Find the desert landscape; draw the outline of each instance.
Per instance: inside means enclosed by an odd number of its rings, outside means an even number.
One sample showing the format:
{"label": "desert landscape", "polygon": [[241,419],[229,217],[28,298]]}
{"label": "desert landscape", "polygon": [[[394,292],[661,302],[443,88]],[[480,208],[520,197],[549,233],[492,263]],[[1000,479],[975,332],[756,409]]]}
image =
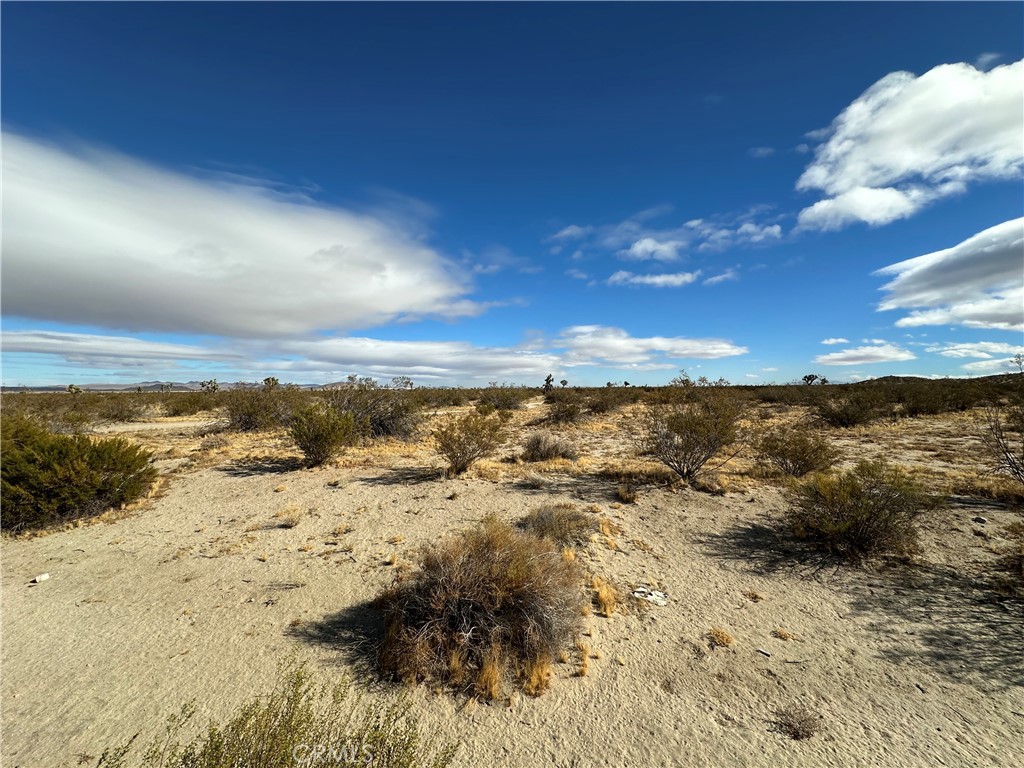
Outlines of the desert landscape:
{"label": "desert landscape", "polygon": [[[985,438],[992,409],[969,407],[910,417],[877,397],[870,417],[854,427],[831,427],[821,418],[825,405],[855,400],[866,387],[728,388],[727,399],[740,405],[734,438],[688,482],[642,448],[645,413],[686,410],[717,386],[649,389],[418,391],[373,390],[373,397],[416,399],[409,435],[360,438],[312,468],[285,425],[233,430],[238,402],[196,402],[194,414],[162,416],[190,393],[83,395],[96,401],[137,397],[133,422],[77,418],[91,441],[121,436],[151,452],[158,476],[140,500],[86,519],[3,536],[3,763],[14,767],[92,765],[137,734],[140,745],[161,738],[166,718],[193,700],[196,714],[181,730],[186,743],[275,687],[283,664],[301,664],[321,684],[349,680],[363,702],[399,702],[437,750],[454,745],[452,765],[695,765],[994,766],[1011,764],[1024,736],[1024,606],[1021,577],[1022,486],[997,472]],[[436,679],[402,683],[380,669],[379,649],[386,633],[379,598],[396,584],[415,582],[423,551],[491,519],[512,524],[544,508],[577,517],[582,536],[561,551],[579,578],[581,625],[540,686],[522,685],[512,668],[493,690]],[[836,452],[832,475],[877,458],[901,468],[940,502],[920,515],[914,551],[850,558],[795,535],[790,518],[797,481],[767,464],[764,437],[786,425],[818,437]],[[450,477],[438,448],[438,428],[470,415],[501,420],[501,442],[464,472]],[[6,394],[3,411],[67,422],[75,394]],[[531,437],[540,433],[576,458],[541,458],[530,454]],[[998,384],[1012,394],[1015,375]]]}

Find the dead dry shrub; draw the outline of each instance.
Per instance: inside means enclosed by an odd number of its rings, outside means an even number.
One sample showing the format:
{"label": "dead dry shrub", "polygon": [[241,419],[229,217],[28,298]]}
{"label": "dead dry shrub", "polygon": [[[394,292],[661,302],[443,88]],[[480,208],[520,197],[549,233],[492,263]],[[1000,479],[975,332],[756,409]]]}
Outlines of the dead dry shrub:
{"label": "dead dry shrub", "polygon": [[572,503],[557,503],[544,505],[535,509],[519,522],[519,526],[541,537],[548,538],[563,547],[578,546],[587,542],[592,534],[596,532],[594,517],[580,511]]}
{"label": "dead dry shrub", "polygon": [[984,443],[994,461],[994,472],[1007,475],[1019,483],[1024,484],[1024,402],[1018,402],[1005,411],[1000,408],[988,408],[986,428],[982,436]]}
{"label": "dead dry shrub", "polygon": [[407,682],[429,680],[490,699],[500,696],[505,681],[514,680],[536,691],[536,680],[553,658],[572,645],[582,626],[581,576],[577,565],[564,559],[558,544],[521,531],[490,517],[477,528],[449,538],[424,551],[417,570],[403,582],[384,593],[380,599],[385,621],[385,636],[377,655],[382,672]]}
{"label": "dead dry shrub", "polygon": [[785,516],[796,537],[819,543],[828,553],[855,561],[882,554],[908,555],[916,551],[918,538],[917,522],[921,516],[937,508],[940,503],[937,498],[929,494],[900,469],[881,460],[859,462],[852,470],[836,475],[817,475],[790,490],[789,496],[790,506]]}
{"label": "dead dry shrub", "polygon": [[774,718],[771,722],[775,731],[785,735],[794,740],[804,740],[810,738],[822,729],[822,716],[805,705],[795,704],[776,710]]}
{"label": "dead dry shrub", "polygon": [[505,420],[497,414],[487,415],[477,412],[471,412],[459,417],[451,417],[432,433],[438,453],[448,461],[447,473],[450,477],[462,474],[475,462],[497,449],[503,441]]}
{"label": "dead dry shrub", "polygon": [[642,419],[638,446],[641,452],[662,462],[684,480],[690,482],[713,456],[736,441],[738,434],[738,422],[742,414],[742,406],[736,398],[709,389],[682,402],[648,408]]}
{"label": "dead dry shrub", "polygon": [[805,428],[793,427],[785,427],[766,433],[757,441],[756,448],[760,462],[790,476],[801,477],[812,472],[823,471],[832,467],[839,460],[839,455],[826,438]]}
{"label": "dead dry shrub", "polygon": [[579,453],[575,447],[569,440],[547,432],[537,432],[530,435],[526,442],[522,455],[523,460],[529,462],[536,462],[557,459],[565,459],[574,461],[579,457]]}

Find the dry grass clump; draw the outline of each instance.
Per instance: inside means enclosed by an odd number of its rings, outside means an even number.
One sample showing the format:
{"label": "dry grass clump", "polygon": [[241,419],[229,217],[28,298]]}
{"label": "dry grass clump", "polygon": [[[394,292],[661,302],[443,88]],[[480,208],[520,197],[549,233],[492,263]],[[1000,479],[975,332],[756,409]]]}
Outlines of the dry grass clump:
{"label": "dry grass clump", "polygon": [[775,719],[771,722],[775,730],[794,740],[802,740],[810,738],[822,729],[822,716],[804,705],[792,705],[775,711]]}
{"label": "dry grass clump", "polygon": [[591,586],[594,592],[594,601],[601,615],[607,618],[610,618],[621,601],[621,594],[618,588],[613,584],[598,576],[594,576],[592,580]]}
{"label": "dry grass clump", "polygon": [[638,495],[635,487],[630,483],[622,483],[617,486],[616,491],[616,497],[620,502],[630,504],[635,503]]}
{"label": "dry grass clump", "polygon": [[497,449],[504,440],[504,420],[497,413],[490,415],[477,412],[471,412],[461,417],[453,417],[434,430],[433,435],[437,452],[448,461],[447,473],[450,477],[463,474],[472,464]]}
{"label": "dry grass clump", "polygon": [[562,547],[578,546],[586,543],[596,528],[593,518],[582,512],[570,503],[546,504],[535,509],[519,522],[519,526],[539,536],[550,539]]}
{"label": "dry grass clump", "polygon": [[314,682],[304,666],[285,666],[276,688],[267,696],[255,698],[240,708],[225,724],[210,723],[192,742],[180,743],[182,731],[192,733],[191,721],[196,711],[195,701],[185,706],[179,713],[168,718],[164,733],[155,738],[141,756],[131,755],[136,736],[120,746],[103,751],[96,768],[237,768],[282,768],[304,763],[352,766],[370,764],[384,768],[442,768],[451,764],[455,746],[438,746],[422,735],[418,722],[405,699],[390,703],[353,697],[348,682],[325,685]]}
{"label": "dry grass clump", "polygon": [[729,647],[733,645],[735,641],[732,635],[725,629],[721,627],[715,626],[708,631],[708,638],[709,644],[712,649],[718,647]]}
{"label": "dry grass clump", "polygon": [[801,477],[812,472],[823,471],[832,467],[839,459],[838,453],[825,438],[806,429],[790,427],[775,430],[762,436],[756,445],[758,456],[762,463],[791,476]]}
{"label": "dry grass clump", "polygon": [[782,628],[777,628],[771,632],[771,635],[776,638],[785,641],[794,640],[796,635]]}
{"label": "dry grass clump", "polygon": [[582,597],[578,567],[562,557],[561,549],[551,541],[517,530],[493,518],[486,519],[478,528],[456,535],[424,551],[417,572],[380,597],[386,625],[385,636],[377,657],[382,671],[404,681],[431,680],[490,699],[500,696],[504,681],[515,678],[523,686],[539,694],[538,679],[544,667],[577,637],[582,623]]}
{"label": "dry grass clump", "polygon": [[547,461],[554,459],[564,459],[575,461],[579,456],[579,452],[569,440],[546,432],[538,432],[530,435],[526,442],[522,455],[523,460],[529,462]]}
{"label": "dry grass clump", "polygon": [[303,517],[302,511],[296,505],[289,505],[273,515],[275,521],[274,527],[286,529],[290,529],[296,527],[301,521]]}
{"label": "dry grass clump", "polygon": [[917,522],[920,517],[938,506],[938,499],[927,493],[899,468],[879,460],[860,462],[850,471],[837,475],[818,475],[796,487],[790,494],[791,506],[785,515],[796,536],[816,542],[828,552],[855,561],[879,554],[907,555],[916,551],[918,538]]}

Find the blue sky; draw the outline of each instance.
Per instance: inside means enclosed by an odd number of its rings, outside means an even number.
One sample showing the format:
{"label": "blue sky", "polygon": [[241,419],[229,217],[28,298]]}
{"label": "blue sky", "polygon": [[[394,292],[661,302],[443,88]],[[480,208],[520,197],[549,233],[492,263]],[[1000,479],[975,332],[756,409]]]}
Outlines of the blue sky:
{"label": "blue sky", "polygon": [[329,382],[354,373],[382,378],[405,374],[422,384],[540,383],[548,372],[576,384],[665,383],[679,370],[740,383],[785,382],[812,371],[841,382],[886,375],[966,376],[1007,371],[1024,340],[1024,94],[1024,6],[1018,3],[721,4],[48,4],[5,3],[2,10],[3,230],[3,381],[4,385],[206,379]]}

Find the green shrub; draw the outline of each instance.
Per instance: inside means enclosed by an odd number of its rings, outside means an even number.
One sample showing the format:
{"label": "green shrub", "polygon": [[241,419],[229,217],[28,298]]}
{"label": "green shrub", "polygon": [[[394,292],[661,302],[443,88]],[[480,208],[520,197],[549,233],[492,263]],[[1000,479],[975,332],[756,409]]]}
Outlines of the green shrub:
{"label": "green shrub", "polygon": [[100,419],[113,422],[132,422],[141,419],[144,415],[146,404],[142,396],[135,393],[106,393],[99,396],[96,412]]}
{"label": "green shrub", "polygon": [[817,404],[815,411],[818,417],[830,426],[842,428],[848,428],[866,423],[879,416],[880,408],[878,398],[866,391],[860,391],[837,399],[831,399]]}
{"label": "green shrub", "polygon": [[740,403],[731,396],[709,390],[694,396],[688,402],[648,407],[642,423],[638,441],[641,452],[662,462],[687,482],[691,481],[710,459],[737,439],[739,421],[742,411]]}
{"label": "green shrub", "polygon": [[345,447],[352,445],[357,441],[359,434],[356,422],[351,413],[341,413],[321,405],[310,405],[293,416],[290,428],[290,435],[304,455],[309,466],[319,466],[333,457]]}
{"label": "green shrub", "polygon": [[765,464],[783,473],[797,477],[801,477],[811,472],[822,471],[832,467],[838,460],[838,453],[824,437],[805,429],[791,427],[777,429],[762,436],[758,441],[756,447],[760,460]]}
{"label": "green shrub", "polygon": [[523,402],[531,397],[536,390],[525,389],[505,385],[501,386],[492,386],[478,391],[478,401],[491,406],[496,410],[509,411],[522,409]]}
{"label": "green shrub", "polygon": [[0,467],[4,529],[11,531],[42,528],[80,518],[94,516],[111,507],[131,502],[145,493],[158,473],[150,463],[151,453],[123,439],[94,440],[82,435],[54,435],[37,424],[23,417],[6,417],[2,429],[2,459]]}
{"label": "green shrub", "polygon": [[165,734],[154,739],[144,755],[130,761],[134,738],[118,748],[104,750],[95,768],[272,768],[292,768],[297,765],[372,766],[383,768],[442,768],[451,764],[455,746],[438,748],[422,738],[417,719],[409,713],[408,701],[402,698],[393,703],[366,703],[352,695],[350,685],[345,682],[322,686],[313,681],[303,665],[284,666],[280,682],[269,696],[253,699],[224,724],[210,723],[204,734],[183,745],[178,739],[195,714],[195,703],[186,705],[179,714],[169,717]]}
{"label": "green shrub", "polygon": [[500,695],[504,680],[516,678],[530,694],[539,694],[546,686],[552,660],[571,645],[581,628],[583,601],[580,574],[575,564],[564,559],[558,545],[489,518],[478,528],[450,538],[425,551],[415,574],[381,596],[386,628],[378,659],[383,672],[405,681],[431,680],[492,699]]}
{"label": "green shrub", "polygon": [[530,435],[526,442],[522,456],[523,460],[529,462],[545,461],[555,459],[566,459],[574,461],[578,458],[579,454],[574,445],[566,439],[547,432],[537,432]]}
{"label": "green shrub", "polygon": [[292,385],[283,387],[272,383],[257,387],[246,387],[233,389],[224,393],[223,398],[227,413],[230,429],[243,432],[268,430],[288,425],[293,413],[309,404],[310,400],[308,393]]}
{"label": "green shrub", "polygon": [[786,517],[796,537],[817,542],[828,552],[855,561],[879,554],[911,554],[916,550],[918,535],[917,523],[920,517],[938,506],[938,500],[928,494],[901,470],[882,461],[861,461],[850,471],[836,475],[817,475],[797,486],[790,493],[790,505]]}
{"label": "green shrub", "polygon": [[547,398],[550,403],[547,420],[555,424],[576,423],[584,414],[584,405],[582,399],[573,392],[552,391]]}
{"label": "green shrub", "polygon": [[365,435],[370,438],[393,437],[405,440],[413,438],[419,429],[421,421],[416,398],[411,391],[391,389],[379,386],[373,378],[359,378],[351,375],[346,383],[324,389],[321,395],[331,408],[340,413],[351,413],[357,425],[362,425]]}
{"label": "green shrub", "polygon": [[476,412],[471,412],[461,417],[451,417],[443,424],[434,430],[433,435],[438,453],[448,461],[448,476],[457,476],[465,472],[472,464],[498,448],[504,440],[504,428],[505,420],[498,414],[487,415]]}
{"label": "green shrub", "polygon": [[585,544],[597,529],[594,517],[578,510],[572,503],[545,504],[533,510],[518,523],[521,527],[539,536],[547,538],[564,547]]}
{"label": "green shrub", "polygon": [[190,416],[214,408],[216,404],[214,393],[205,391],[200,392],[171,393],[164,398],[162,404],[163,411],[166,416],[173,417]]}

